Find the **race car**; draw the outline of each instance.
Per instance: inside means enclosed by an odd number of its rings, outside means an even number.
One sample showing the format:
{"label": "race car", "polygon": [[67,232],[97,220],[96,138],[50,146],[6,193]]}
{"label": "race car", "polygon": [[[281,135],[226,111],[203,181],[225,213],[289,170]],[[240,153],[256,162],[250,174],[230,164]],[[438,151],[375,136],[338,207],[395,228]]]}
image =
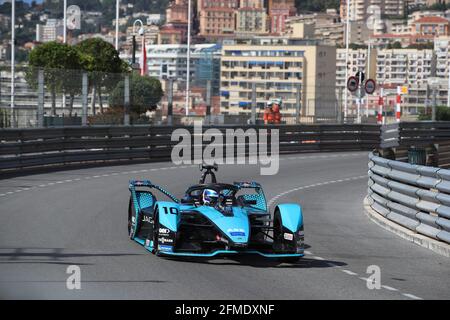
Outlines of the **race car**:
{"label": "race car", "polygon": [[[183,198],[179,199],[161,187],[148,180],[138,181],[132,180],[129,184],[130,195],[128,215],[128,232],[131,239],[142,245],[149,251],[159,256],[172,257],[209,257],[250,253],[287,262],[294,262],[304,255],[304,231],[302,209],[300,205],[295,203],[279,204],[274,208],[273,216],[270,214],[262,187],[255,182],[218,183],[214,172],[218,170],[217,166],[200,165],[200,169],[203,173],[199,183],[188,188]],[[169,198],[165,201],[156,200],[155,191]],[[205,182],[210,176],[210,182]]]}

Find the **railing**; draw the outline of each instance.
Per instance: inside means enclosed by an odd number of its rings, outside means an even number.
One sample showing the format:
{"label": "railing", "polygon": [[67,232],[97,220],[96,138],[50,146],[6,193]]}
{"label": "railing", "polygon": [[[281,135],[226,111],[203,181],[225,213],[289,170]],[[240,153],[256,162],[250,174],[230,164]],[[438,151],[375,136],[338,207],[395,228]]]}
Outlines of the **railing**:
{"label": "railing", "polygon": [[450,170],[434,167],[413,165],[398,161],[386,159],[371,153],[369,157],[369,179],[368,198],[371,208],[386,218],[410,230],[434,239],[450,243]]}
{"label": "railing", "polygon": [[[0,172],[20,170],[24,168],[86,163],[106,163],[135,160],[156,161],[163,161],[170,160],[172,148],[179,141],[171,141],[172,132],[176,129],[183,128],[192,133],[195,127],[190,126],[183,127],[151,126],[109,126],[107,127],[73,127],[38,129],[6,129],[0,130]],[[262,129],[267,129],[269,138],[271,129],[279,129],[279,153],[368,150],[372,150],[379,145],[380,137],[380,128],[376,125],[284,125],[282,126],[246,126],[242,130],[255,129],[257,133]],[[217,126],[216,129],[223,133],[228,129],[238,129],[234,126]],[[248,138],[245,143],[247,154],[249,147]],[[202,142],[203,149],[210,142]],[[212,127],[202,127],[204,132]]]}

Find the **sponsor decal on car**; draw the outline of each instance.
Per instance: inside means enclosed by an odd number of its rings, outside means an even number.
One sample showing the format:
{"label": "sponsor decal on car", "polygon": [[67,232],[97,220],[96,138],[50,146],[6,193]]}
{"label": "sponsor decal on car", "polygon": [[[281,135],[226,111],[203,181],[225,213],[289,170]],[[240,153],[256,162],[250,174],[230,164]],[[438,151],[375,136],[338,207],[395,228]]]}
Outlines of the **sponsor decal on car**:
{"label": "sponsor decal on car", "polygon": [[159,228],[159,234],[169,234],[170,232],[170,230],[166,228]]}
{"label": "sponsor decal on car", "polygon": [[284,239],[290,241],[292,241],[294,239],[294,235],[290,233],[284,233]]}
{"label": "sponsor decal on car", "polygon": [[238,237],[244,237],[245,235],[245,231],[242,229],[238,229],[234,228],[236,229],[228,229],[227,231],[231,236]]}
{"label": "sponsor decal on car", "polygon": [[160,251],[173,252],[173,246],[165,245],[159,245],[159,249]]}
{"label": "sponsor decal on car", "polygon": [[143,217],[142,221],[145,222],[151,223],[152,221],[151,217],[147,216],[143,216]]}
{"label": "sponsor decal on car", "polygon": [[173,239],[169,238],[161,237],[159,239],[158,237],[158,242],[161,243],[173,243]]}

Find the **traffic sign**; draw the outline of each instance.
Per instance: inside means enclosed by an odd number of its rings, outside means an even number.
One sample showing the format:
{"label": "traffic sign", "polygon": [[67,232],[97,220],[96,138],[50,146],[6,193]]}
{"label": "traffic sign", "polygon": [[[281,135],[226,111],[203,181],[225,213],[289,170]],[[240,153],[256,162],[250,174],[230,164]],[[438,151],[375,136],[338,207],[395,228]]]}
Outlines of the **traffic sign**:
{"label": "traffic sign", "polygon": [[401,89],[401,94],[408,94],[408,87],[406,86],[402,86]]}
{"label": "traffic sign", "polygon": [[350,92],[354,92],[358,89],[359,85],[359,81],[356,77],[352,76],[348,79],[347,83],[347,87]]}
{"label": "traffic sign", "polygon": [[361,71],[358,71],[355,76],[357,79],[361,81],[361,83],[363,83],[365,79],[365,73]]}
{"label": "traffic sign", "polygon": [[365,84],[365,90],[367,94],[373,94],[375,92],[376,88],[376,82],[372,79],[368,79]]}

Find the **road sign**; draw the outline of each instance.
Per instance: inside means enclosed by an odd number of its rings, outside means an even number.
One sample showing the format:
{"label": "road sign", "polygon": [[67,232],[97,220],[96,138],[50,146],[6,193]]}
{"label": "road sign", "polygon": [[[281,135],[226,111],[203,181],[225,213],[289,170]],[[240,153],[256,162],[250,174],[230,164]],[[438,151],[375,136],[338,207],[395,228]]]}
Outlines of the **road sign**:
{"label": "road sign", "polygon": [[406,86],[402,86],[401,89],[401,94],[408,94],[408,87]]}
{"label": "road sign", "polygon": [[360,71],[358,71],[355,76],[357,79],[361,81],[361,83],[363,83],[365,79],[365,75],[364,72]]}
{"label": "road sign", "polygon": [[359,81],[356,77],[352,76],[348,79],[347,83],[347,87],[350,92],[354,92],[358,89],[359,85]]}
{"label": "road sign", "polygon": [[373,94],[375,92],[376,88],[376,82],[372,79],[368,79],[365,84],[365,92],[368,94]]}

